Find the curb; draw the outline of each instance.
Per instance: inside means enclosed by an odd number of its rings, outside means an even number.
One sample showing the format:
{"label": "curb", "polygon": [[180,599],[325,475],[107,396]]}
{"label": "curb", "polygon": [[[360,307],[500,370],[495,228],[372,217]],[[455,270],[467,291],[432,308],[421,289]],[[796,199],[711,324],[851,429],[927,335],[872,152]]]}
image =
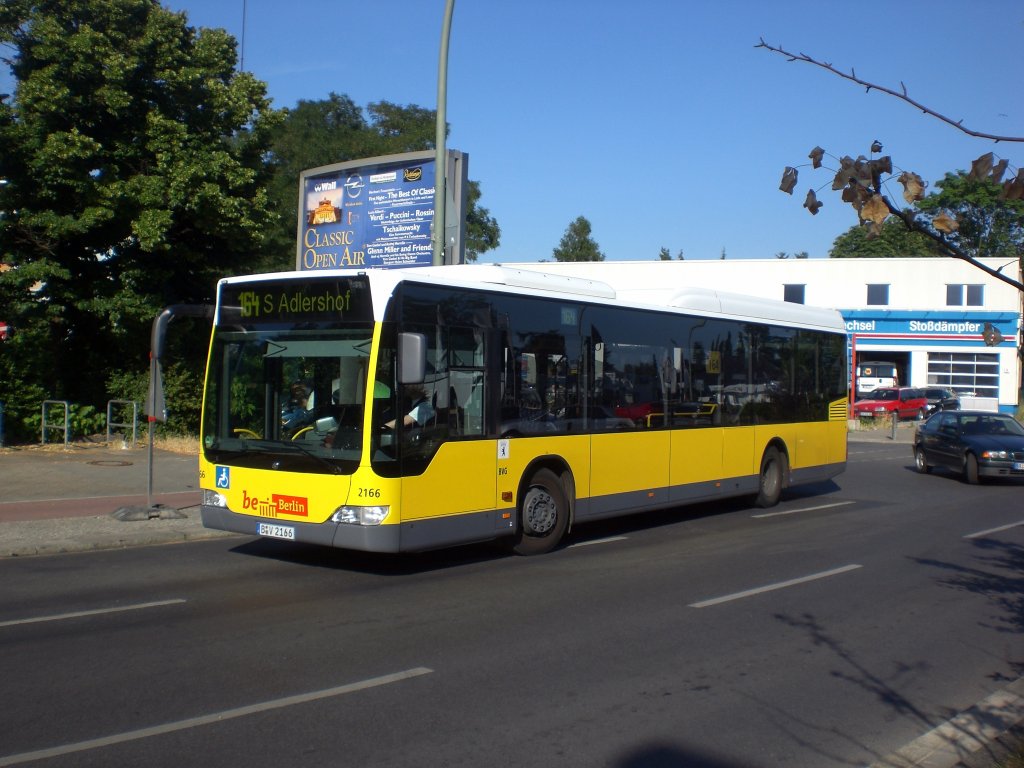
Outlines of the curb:
{"label": "curb", "polygon": [[237,534],[203,528],[197,507],[178,510],[183,516],[179,518],[161,517],[122,521],[111,515],[2,522],[3,539],[0,545],[0,558],[39,556],[168,544],[199,540],[242,536]]}

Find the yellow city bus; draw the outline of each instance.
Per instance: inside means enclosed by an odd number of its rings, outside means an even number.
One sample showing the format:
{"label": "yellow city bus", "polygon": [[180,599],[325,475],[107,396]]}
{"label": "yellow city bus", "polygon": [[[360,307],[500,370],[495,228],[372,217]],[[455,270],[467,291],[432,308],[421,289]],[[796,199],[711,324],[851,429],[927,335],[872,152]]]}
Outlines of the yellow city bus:
{"label": "yellow city bus", "polygon": [[827,480],[844,471],[846,461],[847,339],[841,316],[835,311],[683,287],[636,292],[588,278],[544,273],[536,270],[486,265],[286,273],[224,279],[220,282],[205,388],[200,465],[203,524],[215,529],[373,552],[412,551],[503,538],[521,555],[550,551],[576,523],[707,500],[749,495],[758,506],[774,506],[786,486]]}

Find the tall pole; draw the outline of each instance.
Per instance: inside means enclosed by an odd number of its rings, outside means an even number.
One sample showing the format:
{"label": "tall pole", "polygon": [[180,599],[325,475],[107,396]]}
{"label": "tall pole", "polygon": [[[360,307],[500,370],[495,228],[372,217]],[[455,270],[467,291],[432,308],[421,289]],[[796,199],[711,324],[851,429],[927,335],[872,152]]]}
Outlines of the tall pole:
{"label": "tall pole", "polygon": [[432,235],[433,255],[432,264],[438,266],[444,264],[445,214],[446,193],[445,184],[447,166],[446,147],[446,98],[448,53],[451,23],[454,5],[454,0],[447,0],[441,34],[438,73],[438,82],[435,139],[435,187]]}
{"label": "tall pole", "polygon": [[244,63],[244,50],[245,44],[247,5],[246,0],[243,0],[242,7],[242,23],[240,47],[240,57],[239,72],[245,72]]}

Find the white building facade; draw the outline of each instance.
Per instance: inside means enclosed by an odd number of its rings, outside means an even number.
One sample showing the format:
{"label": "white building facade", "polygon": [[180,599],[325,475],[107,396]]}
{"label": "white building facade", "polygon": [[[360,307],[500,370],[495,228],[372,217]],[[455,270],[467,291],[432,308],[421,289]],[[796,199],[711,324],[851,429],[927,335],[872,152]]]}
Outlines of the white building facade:
{"label": "white building facade", "polygon": [[[513,266],[539,271],[586,276],[632,292],[650,290],[652,298],[666,291],[692,286],[838,309],[846,320],[852,360],[882,361],[895,364],[901,385],[954,388],[963,397],[976,397],[1010,412],[1017,410],[1021,387],[1021,366],[1018,351],[1021,342],[1022,294],[1012,286],[957,258],[895,258],[631,261],[588,263],[521,263]],[[1018,260],[984,259],[986,266],[1021,281]]]}

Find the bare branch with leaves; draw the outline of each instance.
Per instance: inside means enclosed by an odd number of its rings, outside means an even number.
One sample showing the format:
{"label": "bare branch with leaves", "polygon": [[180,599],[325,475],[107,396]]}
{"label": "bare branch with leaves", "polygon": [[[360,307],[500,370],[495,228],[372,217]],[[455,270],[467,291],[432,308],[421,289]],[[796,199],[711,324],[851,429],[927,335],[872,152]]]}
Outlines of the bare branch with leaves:
{"label": "bare branch with leaves", "polygon": [[[942,210],[925,216],[915,206],[924,199],[927,185],[917,173],[895,168],[890,157],[882,154],[882,143],[875,139],[870,148],[870,157],[831,156],[838,162],[838,168],[826,169],[834,171],[831,188],[841,193],[841,199],[856,209],[861,225],[867,228],[867,238],[879,237],[886,220],[891,216],[899,217],[908,230],[920,233],[936,244],[940,252],[968,262],[990,275],[1024,292],[1024,284],[979,261],[957,241],[958,220],[953,212]],[[906,102],[972,136],[996,142],[1024,142],[1024,137],[1000,136],[972,130],[910,98],[901,82],[902,93],[859,79],[853,71],[849,74],[839,71],[829,63],[816,60],[805,54],[794,54],[761,41],[756,46],[786,56],[791,60],[812,64],[858,84],[890,94]],[[1010,202],[1024,200],[1024,169],[1011,169],[1007,159],[997,159],[991,151],[973,161],[968,178],[973,181],[985,181],[1000,186],[1000,200]],[[792,195],[798,181],[798,167],[788,166],[783,171],[780,190]],[[885,193],[885,185],[893,181],[903,187],[902,195],[907,207],[897,207]],[[809,189],[803,205],[814,216],[822,206],[815,189]],[[808,155],[812,169],[824,168],[825,150],[817,145]],[[1003,179],[1009,169],[1011,177]]]}
{"label": "bare branch with leaves", "polygon": [[864,80],[858,77],[853,69],[848,73],[839,70],[827,62],[819,61],[803,53],[795,54],[778,47],[768,44],[761,38],[755,48],[764,48],[772,52],[785,56],[791,61],[799,61],[822,68],[836,75],[865,87],[866,91],[876,90],[893,96],[911,105],[925,113],[971,136],[997,142],[1024,142],[1024,137],[993,134],[974,130],[963,125],[963,120],[954,120],[934,110],[910,97],[905,84],[901,81],[899,91]]}

